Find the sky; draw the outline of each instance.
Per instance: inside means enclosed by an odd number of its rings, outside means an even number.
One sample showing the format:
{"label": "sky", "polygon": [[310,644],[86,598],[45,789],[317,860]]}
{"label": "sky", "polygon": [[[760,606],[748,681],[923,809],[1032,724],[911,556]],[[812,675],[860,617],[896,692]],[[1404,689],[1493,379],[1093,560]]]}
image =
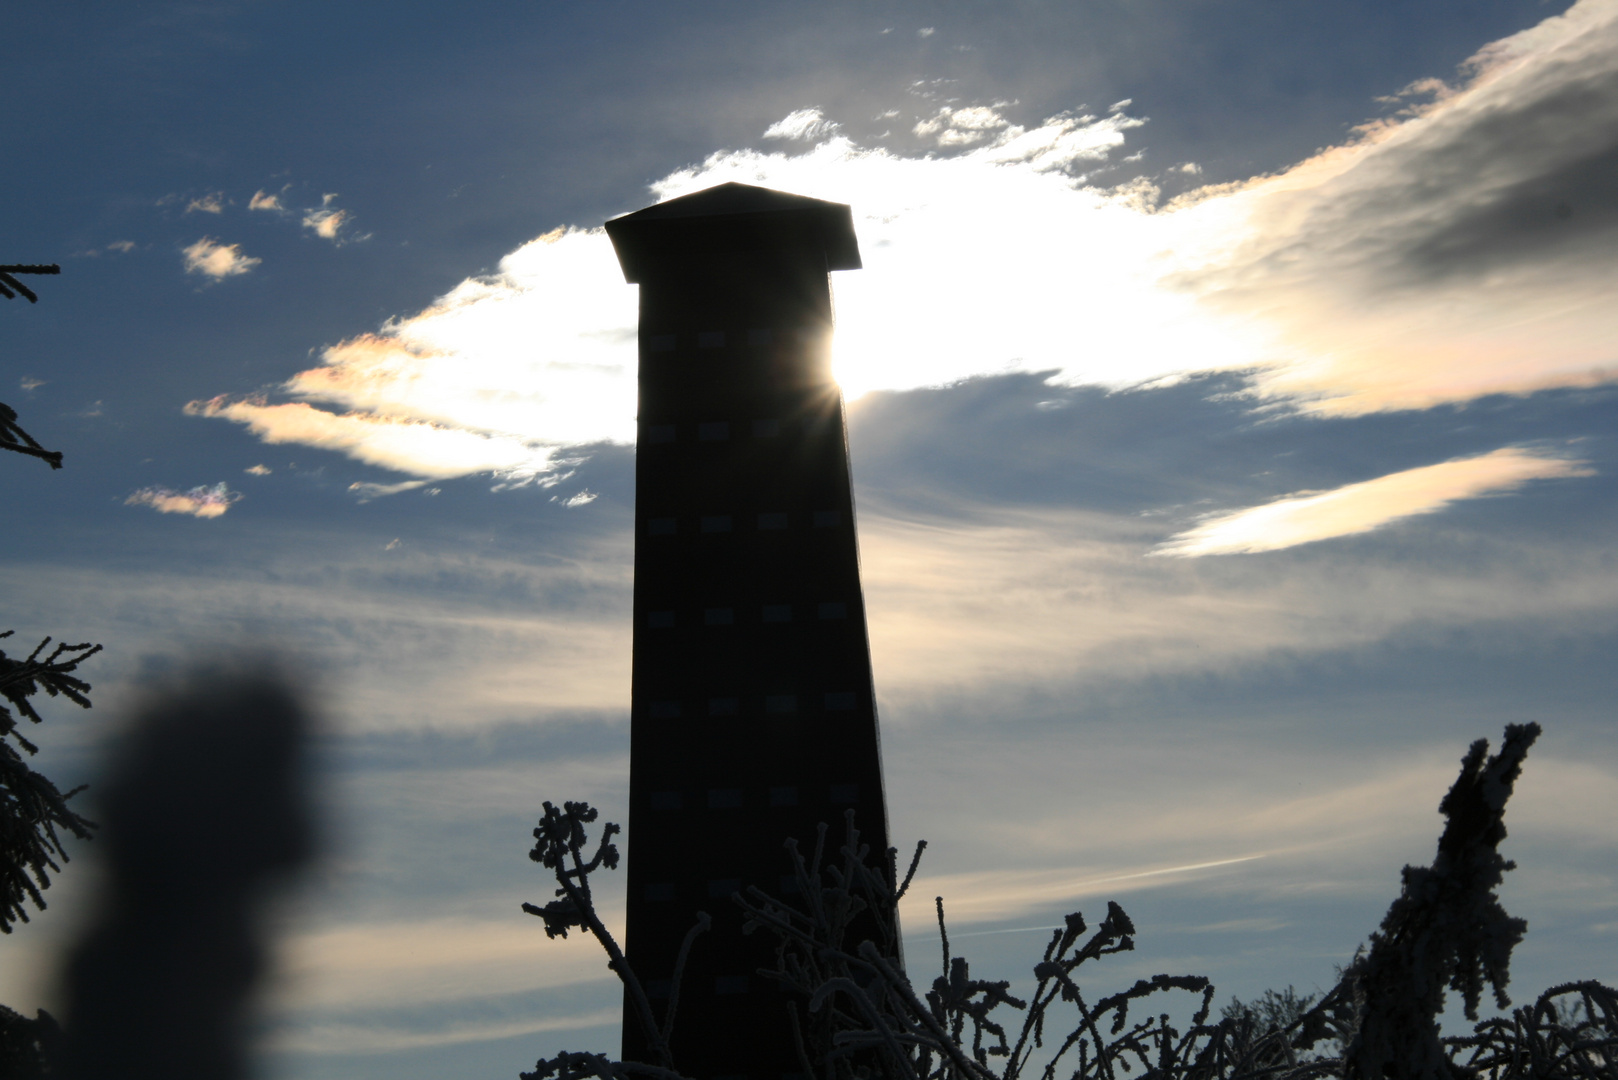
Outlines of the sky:
{"label": "sky", "polygon": [[[1,465],[0,629],[106,645],[86,667],[95,709],[49,702],[37,765],[65,786],[95,779],[99,750],[140,688],[226,649],[291,655],[320,708],[325,857],[278,917],[284,929],[262,1040],[266,1077],[509,1075],[560,1049],[616,1050],[618,994],[593,944],[550,941],[518,905],[550,896],[527,852],[543,800],[584,799],[626,818],[637,302],[599,226],[610,217],[731,179],[851,204],[865,268],[834,274],[836,371],[844,388],[893,838],[930,841],[905,919],[907,956],[931,980],[931,897],[943,895],[957,946],[985,977],[1023,979],[1060,915],[1118,900],[1140,928],[1136,951],[1099,965],[1087,984],[1105,992],[1156,972],[1206,974],[1228,995],[1327,987],[1397,894],[1400,866],[1432,860],[1442,797],[1469,742],[1530,719],[1544,726],[1508,811],[1506,910],[1529,921],[1510,987],[1519,1002],[1570,978],[1618,982],[1618,760],[1612,703],[1618,690],[1618,349],[1618,1],[1366,0],[1281,6],[1257,1],[530,3],[65,3],[7,13],[0,261],[61,263],[35,303],[0,302],[0,395],[66,468],[11,455]],[[53,957],[86,911],[96,875],[92,841],[48,893],[52,907],[0,943],[0,1002],[50,1006]],[[603,883],[603,910],[621,921],[620,881]]]}

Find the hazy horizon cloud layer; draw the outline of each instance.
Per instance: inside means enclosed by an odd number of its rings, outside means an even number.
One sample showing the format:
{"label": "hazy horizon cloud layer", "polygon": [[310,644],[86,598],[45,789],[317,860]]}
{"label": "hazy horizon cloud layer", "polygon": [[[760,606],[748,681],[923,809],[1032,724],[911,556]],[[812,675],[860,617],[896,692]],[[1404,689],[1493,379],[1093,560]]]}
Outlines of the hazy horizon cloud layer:
{"label": "hazy horizon cloud layer", "polygon": [[[1567,978],[1618,980],[1618,754],[1611,703],[1618,697],[1618,386],[1614,386],[1618,0],[1357,0],[1304,10],[1240,0],[1206,8],[1153,0],[974,8],[832,0],[813,15],[773,0],[722,0],[680,12],[635,0],[446,16],[440,8],[193,7],[156,0],[83,20],[28,11],[0,47],[16,83],[0,141],[16,159],[6,260],[61,262],[36,304],[0,300],[0,396],[67,467],[4,455],[0,626],[23,651],[45,636],[106,645],[85,667],[95,709],[45,702],[37,767],[93,802],[100,756],[132,700],[187,664],[239,650],[282,654],[320,705],[324,859],[286,913],[264,1044],[271,1080],[511,1074],[560,1049],[615,1050],[620,994],[589,940],[550,941],[519,905],[552,895],[527,853],[543,800],[585,799],[625,823],[632,631],[636,302],[598,225],[613,215],[730,179],[851,203],[866,268],[832,278],[893,841],[931,841],[904,913],[907,961],[922,982],[936,974],[935,895],[976,977],[1019,981],[1061,915],[1119,900],[1140,927],[1136,952],[1099,964],[1084,985],[1103,994],[1162,971],[1209,975],[1228,996],[1323,988],[1384,914],[1404,866],[1432,860],[1442,798],[1468,743],[1529,719],[1545,725],[1507,814],[1505,907],[1531,927],[1512,965],[1516,1002]],[[54,960],[92,900],[95,843],[77,845],[43,912],[0,943],[0,1003],[52,1008]],[[622,872],[601,882],[602,911],[621,922]]]}
{"label": "hazy horizon cloud layer", "polygon": [[[1108,428],[1146,429],[1141,409],[1194,422],[1183,403],[1209,392],[1189,385],[1120,395],[1081,390],[1056,409],[1036,378],[1009,376],[927,394],[878,394],[851,409],[864,568],[897,841],[933,840],[907,919],[911,956],[930,956],[930,897],[943,894],[963,949],[987,976],[1017,977],[1040,935],[1027,929],[1117,898],[1142,925],[1141,951],[1092,976],[1107,987],[1167,969],[1209,973],[1231,994],[1323,982],[1380,918],[1404,863],[1430,860],[1440,797],[1467,742],[1527,717],[1547,723],[1510,815],[1509,854],[1523,862],[1507,904],[1533,922],[1515,983],[1526,991],[1570,972],[1592,976],[1588,946],[1611,932],[1611,836],[1618,763],[1603,749],[1618,601],[1604,530],[1566,529],[1556,481],[1475,505],[1471,524],[1419,513],[1357,537],[1226,560],[1148,558],[1174,530],[1175,514],[1142,513],[1171,493],[1117,485],[1117,469],[1175,474],[1137,450],[1110,460],[1073,449],[1036,466],[1029,450],[1067,437],[1128,449]],[[396,1054],[611,1044],[614,985],[589,941],[550,942],[516,904],[549,895],[525,853],[541,799],[586,798],[620,821],[625,800],[629,577],[627,528],[568,539],[578,512],[547,501],[543,527],[467,550],[428,532],[401,544],[350,535],[339,557],[325,531],[230,516],[196,526],[238,530],[221,544],[251,551],[251,565],[153,574],[22,565],[4,574],[5,593],[96,640],[174,642],[171,654],[248,633],[302,648],[331,698],[335,844],[286,950],[273,1045],[293,1074],[350,1075]],[[475,534],[487,528],[489,494],[475,483],[429,499]],[[1291,441],[1264,422],[1224,452],[1240,471]],[[970,480],[948,466],[947,446],[996,448],[1004,467]],[[585,509],[625,520],[630,487],[584,467],[581,478],[604,493]],[[142,677],[126,647],[98,672],[101,701]],[[57,747],[92,741],[102,716],[58,717]],[[1074,458],[1097,492],[1051,490]],[[1610,451],[1591,439],[1592,479],[1610,493]],[[1365,470],[1398,477],[1401,454],[1446,456],[1421,443]],[[1490,429],[1465,437],[1533,443],[1536,429]],[[603,909],[621,919],[621,882],[608,879]],[[932,478],[909,463],[913,455],[944,467]],[[1206,403],[1207,423],[1241,404]],[[1562,461],[1518,454],[1513,468]],[[1583,420],[1599,430],[1611,402]],[[152,528],[189,523],[150,514]],[[1489,459],[1450,447],[1456,461]],[[28,981],[0,996],[38,992]]]}

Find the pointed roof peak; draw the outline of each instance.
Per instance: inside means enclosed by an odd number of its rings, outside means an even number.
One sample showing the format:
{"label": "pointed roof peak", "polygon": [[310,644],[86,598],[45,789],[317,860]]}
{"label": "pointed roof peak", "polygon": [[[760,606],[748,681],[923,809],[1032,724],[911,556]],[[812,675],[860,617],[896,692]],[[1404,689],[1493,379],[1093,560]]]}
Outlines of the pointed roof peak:
{"label": "pointed roof peak", "polygon": [[738,182],[727,182],[658,203],[614,220],[658,220],[679,218],[727,216],[736,214],[773,213],[802,211],[822,213],[832,209],[846,209],[847,205]]}
{"label": "pointed roof peak", "polygon": [[861,263],[850,205],[730,181],[608,220],[605,226],[629,283],[641,282],[647,273],[659,273],[692,260],[727,253],[762,252],[795,253],[795,257],[822,260],[826,270],[860,269]]}

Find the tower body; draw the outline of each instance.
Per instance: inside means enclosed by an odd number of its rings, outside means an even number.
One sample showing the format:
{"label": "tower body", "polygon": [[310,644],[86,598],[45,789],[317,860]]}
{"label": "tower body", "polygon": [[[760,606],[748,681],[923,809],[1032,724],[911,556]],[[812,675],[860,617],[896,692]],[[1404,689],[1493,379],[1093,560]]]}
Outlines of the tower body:
{"label": "tower body", "polygon": [[[776,1080],[798,1072],[781,990],[755,973],[774,959],[767,934],[743,937],[732,893],[751,884],[792,901],[784,841],[793,836],[811,852],[817,823],[829,822],[836,842],[850,807],[874,852],[887,847],[886,813],[842,399],[828,366],[832,311],[827,271],[859,268],[849,207],[739,184],[725,184],[615,219],[607,226],[628,280],[640,284],[639,401],[626,951],[661,1021],[680,944],[700,909],[711,913],[715,928],[696,943],[682,981],[672,1044],[678,1069],[697,1080]],[[647,1061],[645,1041],[626,1000],[623,1057]]]}

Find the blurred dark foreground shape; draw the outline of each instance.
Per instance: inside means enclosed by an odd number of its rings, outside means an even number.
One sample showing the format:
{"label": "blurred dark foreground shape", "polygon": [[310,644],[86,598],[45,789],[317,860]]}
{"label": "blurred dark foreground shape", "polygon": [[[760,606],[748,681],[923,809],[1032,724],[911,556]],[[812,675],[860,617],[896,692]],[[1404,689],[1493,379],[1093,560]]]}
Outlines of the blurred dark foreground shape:
{"label": "blurred dark foreground shape", "polygon": [[285,679],[262,667],[202,673],[150,700],[136,718],[92,793],[102,830],[95,841],[106,876],[90,925],[67,961],[63,1053],[56,1074],[75,1080],[236,1080],[246,1076],[253,990],[264,965],[267,907],[292,872],[310,857],[313,829],[306,790],[306,710]]}

